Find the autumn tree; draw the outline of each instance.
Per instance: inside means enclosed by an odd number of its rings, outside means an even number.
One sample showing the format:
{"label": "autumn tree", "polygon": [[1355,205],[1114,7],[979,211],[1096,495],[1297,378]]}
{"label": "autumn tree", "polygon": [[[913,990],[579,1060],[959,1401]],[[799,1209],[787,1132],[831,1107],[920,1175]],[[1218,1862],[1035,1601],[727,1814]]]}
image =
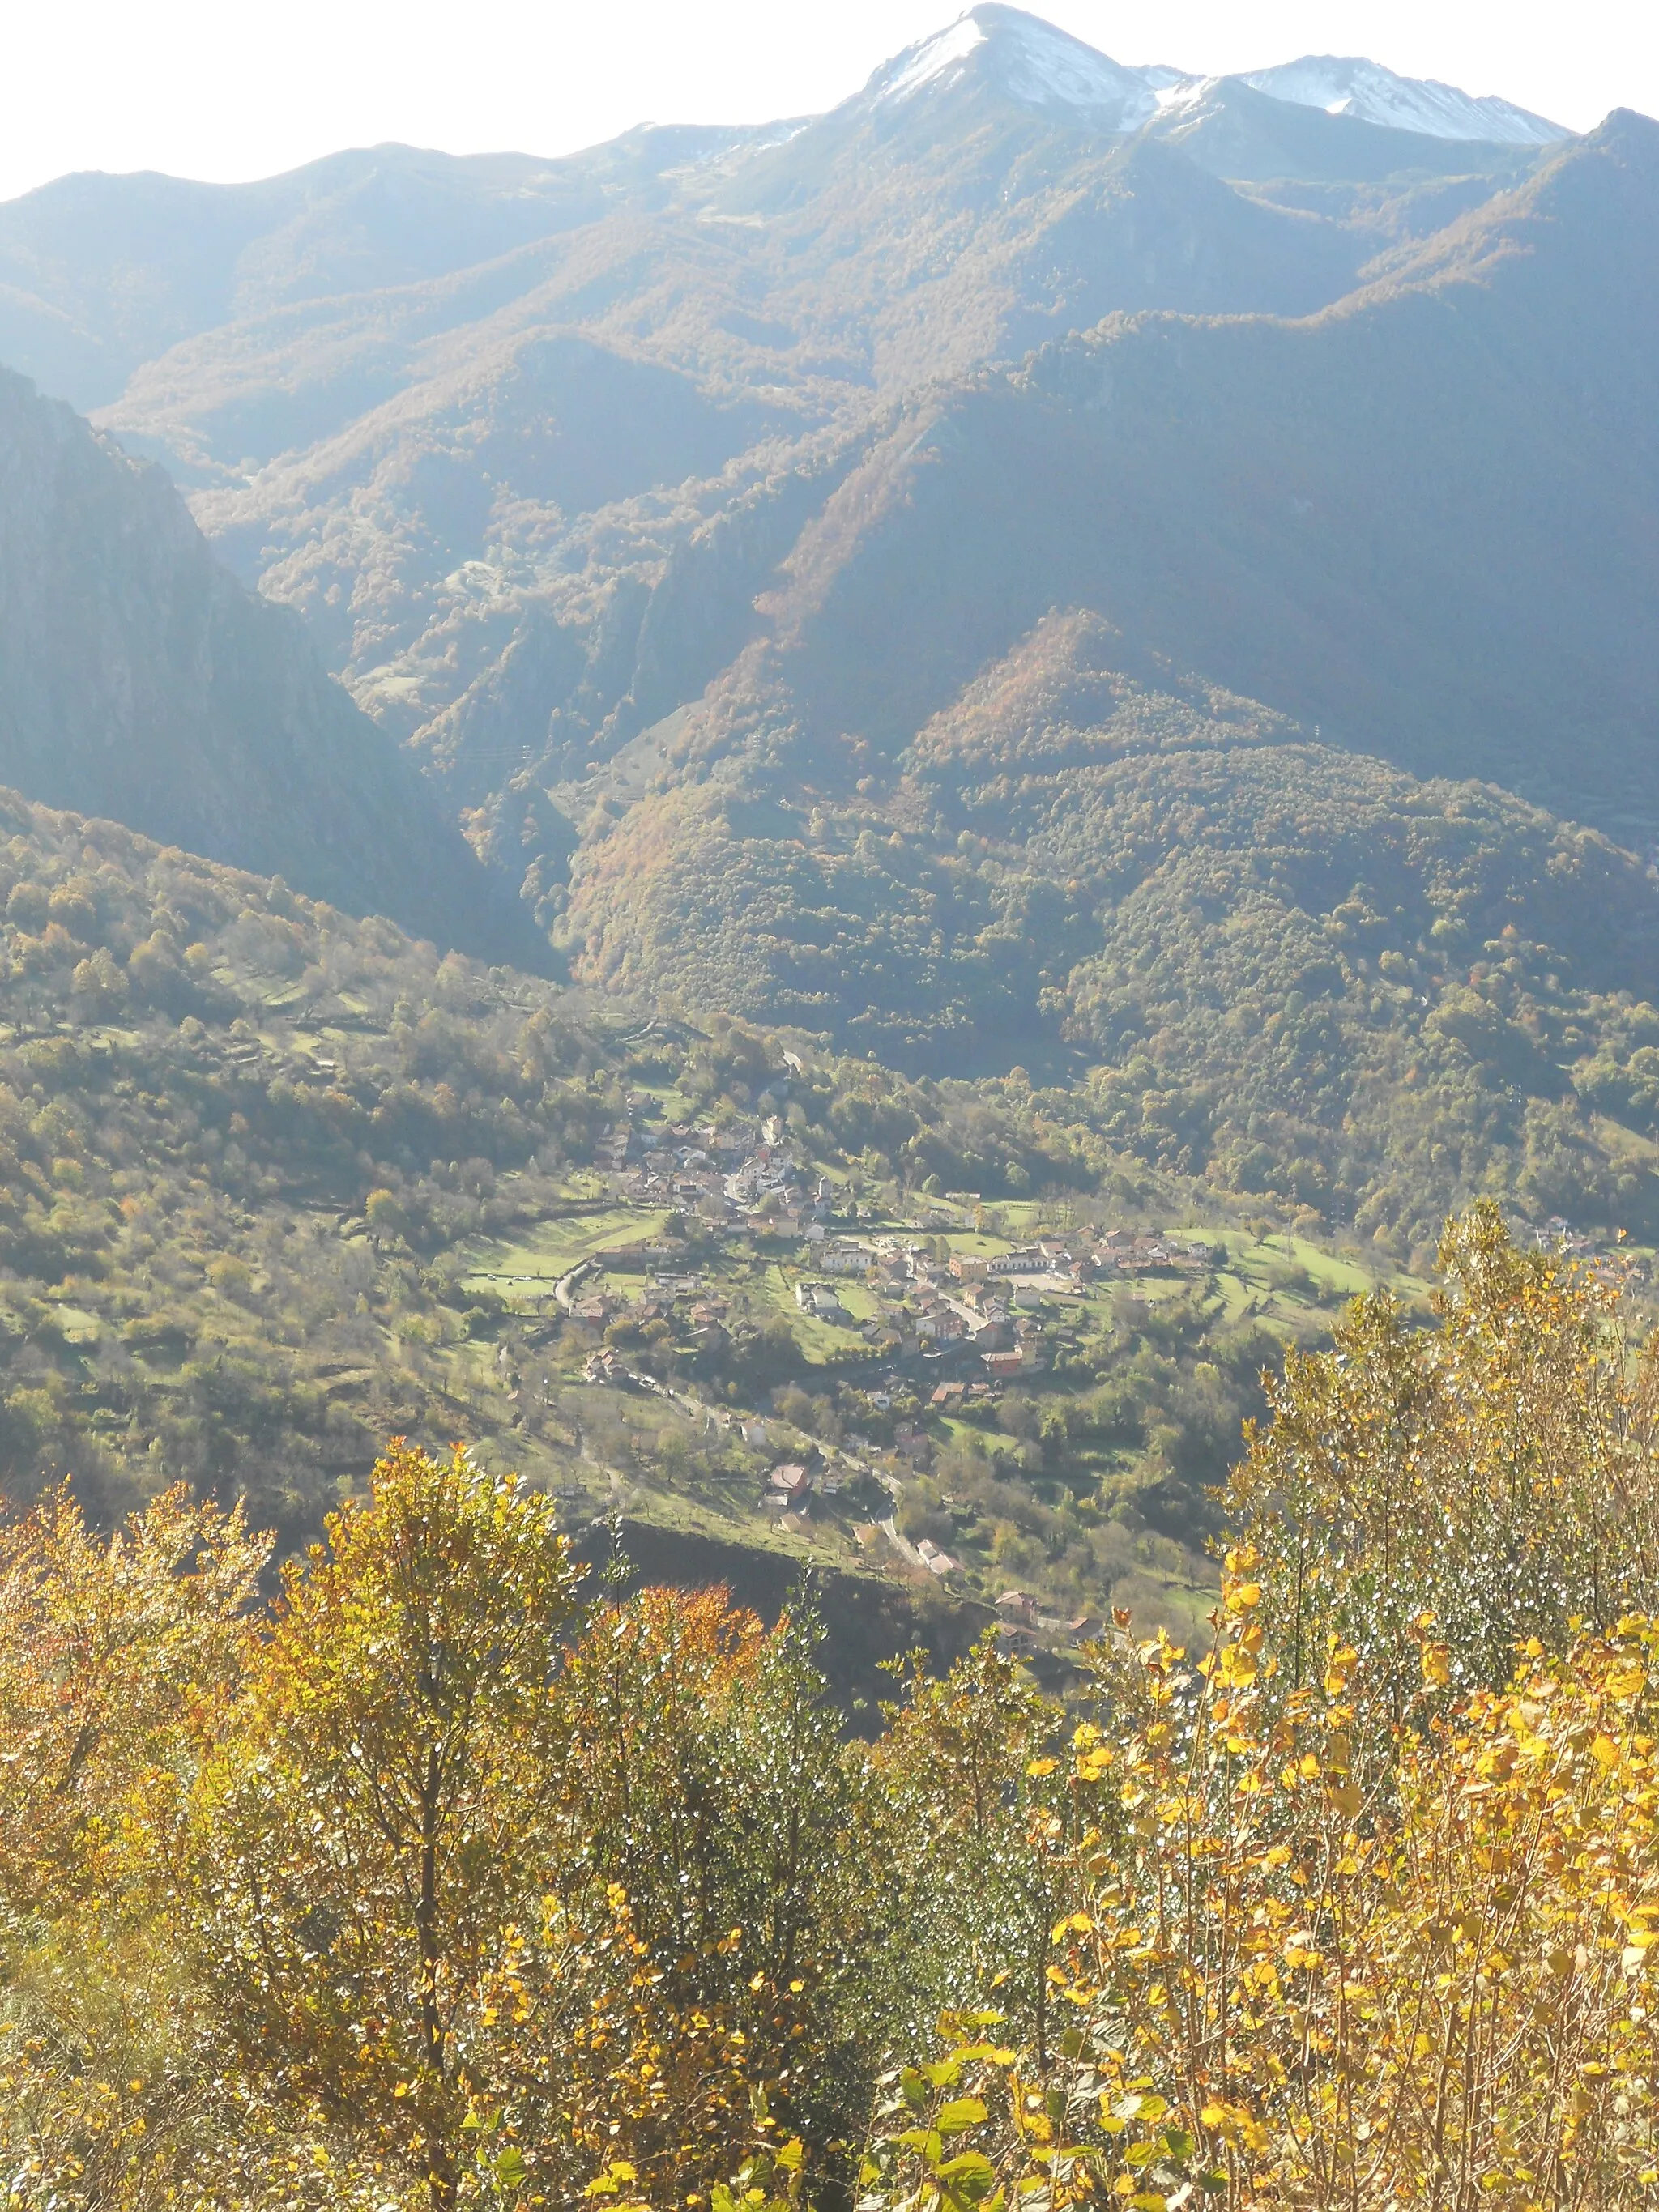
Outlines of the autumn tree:
{"label": "autumn tree", "polygon": [[1076,1724],[1065,1766],[1078,1817],[1049,1971],[1064,2028],[1043,2051],[988,1992],[942,2015],[934,2041],[888,2075],[864,2159],[860,2198],[867,2209],[1119,2202],[1156,2212],[1208,2202],[1231,2212],[1376,2212],[1394,2205],[1615,2212],[1641,2200],[1659,2170],[1659,2057],[1649,1956],[1659,1943],[1659,1841],[1654,1820],[1659,1629],[1638,1619],[1551,1662],[1534,1653],[1510,1688],[1452,1701],[1431,1646],[1387,1784],[1367,1789],[1352,1759],[1352,1726],[1365,1691],[1353,1647],[1330,1646],[1319,1678],[1281,1694],[1250,1553],[1231,1561],[1212,1648],[1196,1662],[1164,1637],[1101,1649],[1099,1718]]}
{"label": "autumn tree", "polygon": [[861,2184],[868,2208],[1120,2200],[1156,2212],[1206,2200],[1237,2212],[1369,2212],[1392,2204],[1621,2212],[1659,2176],[1659,2057],[1649,1963],[1659,1936],[1659,1826],[1655,1823],[1659,1638],[1650,1617],[1655,1471],[1652,1357],[1626,1342],[1618,1280],[1512,1246],[1490,1208],[1448,1230],[1438,1329],[1414,1333],[1385,1299],[1360,1304],[1329,1356],[1291,1359],[1231,1493],[1246,1532],[1229,1556],[1211,1639],[1197,1654],[1118,1629],[1092,1652],[1093,1697],[1075,1703],[1063,1777],[1073,1804],[1046,1966],[1064,2029],[1044,2041],[989,1978],[963,1978],[932,2041],[890,2074],[871,2131]]}
{"label": "autumn tree", "polygon": [[68,1490],[58,1489],[0,1530],[0,2153],[14,2202],[118,2203],[141,2197],[149,2176],[189,2170],[214,2135],[214,2100],[195,2062],[213,2027],[164,1936],[167,1886],[155,1844],[170,1830],[184,1778],[222,1726],[236,1694],[268,1539],[249,1534],[241,1519],[172,1488],[106,1535],[93,1529]]}
{"label": "autumn tree", "polygon": [[[769,1633],[720,1590],[648,1589],[599,1611],[572,1656],[560,1693],[572,1728],[570,1785],[563,1802],[565,1881],[584,1869],[621,1889],[677,2018],[720,2026],[752,2080],[764,2081],[777,2131],[799,2126],[819,2150],[847,2126],[847,2115],[870,2070],[867,1999],[878,1894],[891,1871],[877,1864],[861,1804],[861,1776],[814,1661],[821,1629],[804,1596]],[[732,2115],[686,2107],[680,2181],[702,2189],[735,2162]],[[692,2172],[699,2133],[705,2170]]]}
{"label": "autumn tree", "polygon": [[896,1970],[890,1985],[872,1975],[872,1996],[885,1999],[887,2032],[902,2042],[963,1989],[994,1990],[999,2008],[1040,2055],[1048,2049],[1053,2020],[1050,1929],[1070,1879],[1071,1803],[1066,1786],[1063,1717],[993,1632],[940,1680],[913,1657],[896,1671],[897,1696],[884,1710],[888,1725],[871,1751],[872,1813],[881,1866],[887,1952]]}
{"label": "autumn tree", "polygon": [[1246,1433],[1248,1449],[1224,1495],[1229,1519],[1255,1548],[1288,1687],[1317,1677],[1330,1634],[1362,1652],[1366,1678],[1391,1719],[1397,1719],[1415,1687],[1417,1619],[1431,1617],[1455,1686],[1499,1687],[1508,1680],[1517,1640],[1535,1635],[1559,1651],[1574,1620],[1609,1626],[1626,1610],[1659,1607],[1659,1364],[1652,1347],[1632,1341],[1620,1275],[1512,1243],[1494,1206],[1483,1206],[1446,1228],[1435,1328],[1417,1328],[1386,1292],[1355,1303],[1327,1353],[1291,1353],[1270,1386],[1268,1420]]}
{"label": "autumn tree", "polygon": [[489,1478],[460,1450],[444,1461],[397,1443],[375,1468],[369,1500],[331,1516],[325,1540],[286,1571],[276,1614],[252,1657],[246,1699],[197,1786],[189,1864],[197,1960],[244,2069],[297,2112],[314,2112],[341,2143],[419,2175],[437,2209],[455,2203],[467,2150],[466,2125],[477,2080],[480,1991],[502,1936],[535,1893],[542,1820],[562,1771],[562,1723],[550,1692],[561,1645],[576,1610],[576,1576],[548,1500],[513,1480]]}
{"label": "autumn tree", "polygon": [[94,1876],[96,1858],[144,1769],[175,1759],[183,1744],[210,1735],[225,1699],[238,1683],[251,1604],[270,1549],[269,1538],[248,1533],[240,1509],[225,1513],[173,1487],[106,1537],[94,1531],[70,1492],[61,1486],[0,1532],[0,1741],[3,1741],[3,1795],[0,1795],[0,1882],[9,1906],[56,1909]]}
{"label": "autumn tree", "polygon": [[177,1931],[209,1996],[228,2073],[245,2084],[270,2138],[248,2166],[248,2189],[282,2143],[327,2160],[336,2192],[414,2185],[438,2212],[471,2201],[569,2202],[585,2193],[676,2203],[750,2167],[787,2186],[805,2155],[787,2127],[792,2074],[835,1940],[830,1900],[843,1874],[840,1739],[794,1630],[768,1636],[718,1594],[652,1593],[591,1608],[547,1498],[456,1452],[443,1461],[398,1443],[376,1467],[368,1500],[331,1518],[325,1541],[286,1571],[276,1613],[249,1653],[246,1690],[198,1779],[178,1858]]}

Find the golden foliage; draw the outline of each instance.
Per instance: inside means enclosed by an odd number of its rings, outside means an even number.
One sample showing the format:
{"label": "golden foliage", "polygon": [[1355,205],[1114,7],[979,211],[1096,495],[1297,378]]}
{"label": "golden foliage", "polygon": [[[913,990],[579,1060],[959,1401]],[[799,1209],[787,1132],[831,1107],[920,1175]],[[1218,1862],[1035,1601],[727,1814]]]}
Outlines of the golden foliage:
{"label": "golden foliage", "polygon": [[1332,1648],[1321,1680],[1273,1698],[1252,1555],[1234,1555],[1213,1650],[1195,1666],[1164,1638],[1100,1655],[1118,1725],[1079,1724],[1068,1766],[1082,1825],[1048,1975],[1072,2021],[1048,2063],[1000,2039],[998,2013],[946,2017],[937,2060],[894,2075],[866,2157],[866,2202],[915,2208],[972,2203],[1124,2201],[1152,2212],[1203,2200],[1230,2208],[1443,2205],[1625,2207],[1659,2178],[1659,2070],[1647,1957],[1659,1934],[1654,1751],[1659,1741],[1659,1626],[1635,1618],[1553,1662],[1533,1656],[1509,1690],[1479,1693],[1449,1719],[1413,1713],[1385,1797],[1361,1790],[1349,1759],[1358,1654]]}
{"label": "golden foliage", "polygon": [[1158,2212],[1202,2202],[1245,2208],[1557,2207],[1614,2212],[1659,2186],[1659,2075],[1647,1956],[1659,1929],[1658,1629],[1649,1617],[1653,1485],[1651,1364],[1623,1340],[1618,1285],[1515,1249],[1485,1211],[1448,1231],[1440,1330],[1413,1336],[1383,1300],[1357,1307],[1330,1356],[1291,1361],[1232,1496],[1249,1534],[1229,1555],[1211,1649],[1196,1662],[1163,1636],[1135,1645],[1120,1631],[1095,1650],[1092,1717],[1077,1717],[1066,1766],[1074,1812],[1046,1973],[1071,2025],[1045,2047],[1002,2007],[945,2014],[933,2060],[889,2075],[863,2162],[866,2208],[1115,2201]]}
{"label": "golden foliage", "polygon": [[1386,1294],[1357,1302],[1328,1354],[1291,1355],[1269,1389],[1270,1426],[1254,1433],[1226,1497],[1231,1521],[1259,1550],[1267,1617],[1274,1622],[1289,1683],[1316,1671],[1333,1632],[1365,1654],[1368,1681],[1397,1719],[1415,1678],[1413,1618],[1432,1613],[1454,1687],[1498,1686],[1507,1679],[1516,1640],[1535,1633],[1559,1650],[1574,1619],[1609,1626],[1626,1609],[1659,1610],[1659,1363],[1628,1341],[1619,1274],[1513,1246],[1492,1206],[1449,1225],[1442,1247],[1437,1329],[1414,1331]]}
{"label": "golden foliage", "polygon": [[700,1969],[641,1936],[623,1873],[659,1904],[646,1861],[690,1880],[720,1860],[732,1773],[719,1747],[738,1692],[767,1682],[772,1711],[790,1665],[787,1626],[773,1639],[717,1594],[657,1592],[586,1613],[549,1500],[455,1454],[443,1461],[396,1443],[375,1469],[368,1500],[334,1516],[264,1620],[250,1609],[268,1543],[174,1491],[105,1541],[60,1493],[6,1533],[0,1558],[0,1770],[8,1784],[0,1825],[0,2076],[8,2204],[532,2204],[708,2198],[729,2179],[792,2202],[805,2154],[771,2114],[817,1963],[797,1939],[799,1974],[777,1983],[789,1885],[774,1880],[751,1941],[716,1885],[702,1889],[720,1916]]}
{"label": "golden foliage", "polygon": [[0,1527],[0,1710],[5,1716],[5,1790],[0,1797],[0,1844],[11,1902],[58,1908],[94,1878],[117,1807],[149,1767],[178,1756],[185,1743],[210,1735],[239,1671],[246,1610],[270,1551],[270,1539],[248,1534],[239,1509],[227,1515],[191,1501],[181,1486],[168,1490],[105,1540],[90,1531],[76,1502],[60,1486],[11,1527]]}

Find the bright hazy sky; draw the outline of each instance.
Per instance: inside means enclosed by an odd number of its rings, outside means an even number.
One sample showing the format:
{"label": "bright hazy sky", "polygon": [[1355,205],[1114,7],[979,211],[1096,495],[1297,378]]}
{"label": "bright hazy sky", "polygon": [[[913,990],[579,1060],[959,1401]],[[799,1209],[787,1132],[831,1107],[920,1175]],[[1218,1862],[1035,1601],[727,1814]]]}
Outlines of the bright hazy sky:
{"label": "bright hazy sky", "polygon": [[[642,120],[753,121],[823,109],[857,88],[878,62],[955,17],[957,0],[0,0],[0,198],[75,168],[156,168],[198,178],[234,180],[271,173],[344,146],[393,139],[458,152],[510,149],[552,155],[595,143]],[[1578,129],[1620,104],[1659,115],[1659,0],[1049,0],[1036,10],[1125,63],[1166,62],[1196,72],[1226,73],[1313,52],[1364,53],[1405,74],[1437,76],[1476,94],[1495,92]]]}

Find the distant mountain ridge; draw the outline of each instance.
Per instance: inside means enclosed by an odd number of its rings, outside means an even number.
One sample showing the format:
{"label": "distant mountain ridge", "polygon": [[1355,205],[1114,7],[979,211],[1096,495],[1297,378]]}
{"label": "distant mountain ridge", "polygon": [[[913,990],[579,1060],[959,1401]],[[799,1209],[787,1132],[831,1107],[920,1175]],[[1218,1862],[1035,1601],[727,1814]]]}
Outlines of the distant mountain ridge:
{"label": "distant mountain ridge", "polygon": [[859,736],[890,752],[1052,605],[1090,605],[1148,647],[1421,773],[1475,775],[1646,843],[1659,841],[1659,464],[1649,416],[1659,391],[1659,125],[1625,114],[1570,148],[1521,192],[1500,197],[1343,301],[1306,319],[1121,317],[1042,350],[1023,368],[927,395],[868,447],[842,491],[792,552],[757,647],[809,731]]}
{"label": "distant mountain ridge", "polygon": [[[1036,107],[1070,108],[1090,113],[1109,130],[1137,131],[1161,112],[1188,106],[1227,79],[1188,73],[1164,64],[1126,68],[1073,36],[1012,7],[985,0],[945,29],[908,49],[878,70],[858,99],[861,104],[903,102],[930,85],[944,88],[981,74],[994,78],[1004,95]],[[1365,58],[1312,56],[1239,75],[1239,81],[1275,100],[1412,134],[1464,142],[1543,146],[1571,136],[1564,127],[1493,95],[1474,96],[1437,81],[1407,78]]]}
{"label": "distant mountain ridge", "polygon": [[[245,190],[200,327],[136,366],[98,419],[131,449],[161,461],[186,485],[199,520],[245,579],[306,614],[329,662],[367,710],[448,779],[453,803],[479,805],[557,741],[578,768],[694,695],[720,667],[713,643],[744,629],[796,510],[827,492],[902,394],[1004,363],[1123,310],[1306,316],[1347,295],[1376,264],[1528,176],[1547,149],[1408,133],[1273,98],[1243,82],[1122,68],[1020,10],[985,6],[877,72],[863,92],[823,117],[756,131],[644,131],[564,163],[457,163],[388,148]],[[0,349],[63,347],[64,319],[27,321],[27,285],[72,266],[75,328],[102,343],[88,289],[103,267],[120,346],[139,345],[133,302],[179,293],[163,267],[110,263],[113,222],[77,264],[68,204],[94,189],[85,179],[0,211]],[[680,579],[708,579],[701,533],[716,533],[727,568],[714,604],[689,605]],[[136,182],[133,221],[160,185]],[[406,238],[397,210],[421,215]]]}
{"label": "distant mountain ridge", "polygon": [[1474,96],[1437,81],[1404,78],[1363,58],[1310,57],[1244,75],[1243,82],[1274,98],[1385,126],[1441,137],[1528,145],[1549,145],[1572,135],[1561,126],[1493,95]]}
{"label": "distant mountain ridge", "polygon": [[[239,185],[200,185],[159,174],[68,176],[0,207],[0,357],[84,410],[110,404],[140,365],[206,331],[302,303],[438,280],[579,229],[617,210],[651,214],[727,181],[807,126],[785,122],[756,127],[646,127],[582,154],[551,160],[519,153],[459,157],[393,145],[345,151],[280,176]],[[848,123],[976,86],[1033,111],[1085,120],[1093,130],[1122,136],[1256,89],[1274,101],[1404,134],[1394,166],[1425,157],[1417,137],[1510,148],[1540,148],[1566,136],[1560,127],[1501,100],[1398,76],[1372,63],[1313,56],[1231,79],[1196,76],[1170,66],[1127,67],[1020,9],[985,3],[878,69],[862,92],[817,123]]]}

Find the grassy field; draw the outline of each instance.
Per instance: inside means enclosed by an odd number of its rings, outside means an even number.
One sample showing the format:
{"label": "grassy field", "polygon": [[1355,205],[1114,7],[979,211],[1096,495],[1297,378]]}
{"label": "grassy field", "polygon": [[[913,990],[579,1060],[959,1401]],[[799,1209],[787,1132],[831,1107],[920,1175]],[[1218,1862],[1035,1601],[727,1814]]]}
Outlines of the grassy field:
{"label": "grassy field", "polygon": [[672,1126],[694,1123],[698,1120],[700,1110],[696,1103],[672,1085],[636,1080],[630,1088],[652,1099],[659,1109],[664,1121]]}
{"label": "grassy field", "polygon": [[[757,1306],[767,1304],[786,1321],[807,1360],[816,1365],[828,1364],[863,1346],[858,1328],[818,1320],[802,1311],[795,1303],[794,1286],[804,1273],[773,1261],[754,1267],[745,1283]],[[835,1285],[842,1304],[857,1325],[872,1317],[878,1310],[876,1298],[864,1287],[837,1278]]]}
{"label": "grassy field", "polygon": [[468,1290],[489,1289],[505,1297],[530,1290],[532,1295],[550,1295],[555,1283],[583,1259],[661,1234],[670,1217],[665,1210],[617,1206],[597,1212],[550,1218],[529,1235],[511,1242],[475,1244],[466,1250],[463,1286]]}
{"label": "grassy field", "polygon": [[[1267,1326],[1293,1330],[1305,1327],[1310,1317],[1321,1313],[1332,1316],[1343,1304],[1375,1288],[1377,1279],[1361,1267],[1286,1232],[1257,1239],[1246,1232],[1222,1231],[1212,1233],[1212,1243],[1226,1250],[1227,1264],[1216,1271],[1213,1282],[1224,1303],[1224,1320],[1232,1323],[1254,1312]],[[1410,1297],[1422,1288],[1413,1279],[1391,1273],[1388,1279],[1402,1296]],[[1288,1279],[1293,1270],[1302,1276],[1300,1283]]]}

